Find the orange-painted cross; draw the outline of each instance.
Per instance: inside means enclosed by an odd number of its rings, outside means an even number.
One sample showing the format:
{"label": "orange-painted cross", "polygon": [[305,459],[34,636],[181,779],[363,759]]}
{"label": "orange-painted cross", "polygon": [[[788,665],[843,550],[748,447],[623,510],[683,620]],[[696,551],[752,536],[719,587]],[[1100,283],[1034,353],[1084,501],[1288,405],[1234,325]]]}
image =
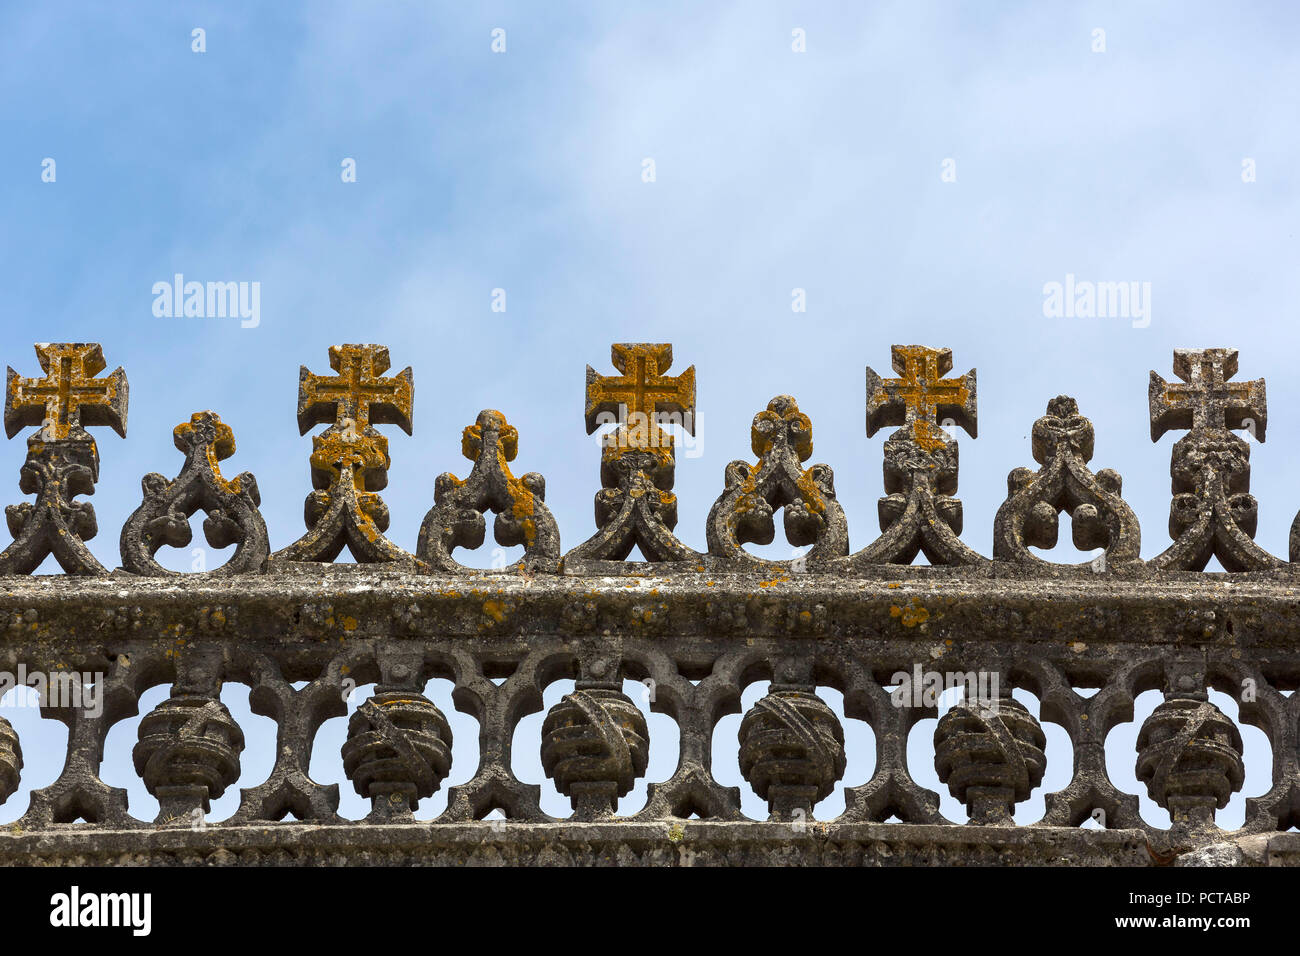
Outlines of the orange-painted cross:
{"label": "orange-painted cross", "polygon": [[95,378],[106,366],[101,346],[95,343],[42,343],[35,346],[40,366],[46,374],[43,378],[24,378],[8,367],[4,418],[6,434],[12,439],[23,426],[41,425],[45,441],[67,439],[74,430],[84,426],[108,425],[124,438],[126,429],[128,402],[128,385],[124,370],[120,367],[104,378]]}
{"label": "orange-painted cross", "polygon": [[376,345],[340,345],[329,347],[329,365],[339,374],[335,376],[317,376],[304,367],[300,368],[298,423],[303,435],[315,424],[328,424],[342,428],[350,421],[358,433],[375,424],[396,424],[408,434],[412,432],[413,374],[410,366],[395,376],[380,377],[391,365],[388,347]]}
{"label": "orange-painted cross", "polygon": [[1264,379],[1228,382],[1238,371],[1238,353],[1236,349],[1214,348],[1202,350],[1178,349],[1174,352],[1173,371],[1184,383],[1169,383],[1152,370],[1149,389],[1149,407],[1153,442],[1169,429],[1223,430],[1249,427],[1252,435],[1261,442],[1265,437],[1267,411]]}
{"label": "orange-painted cross", "polygon": [[947,443],[948,439],[940,427],[940,419],[961,426],[974,438],[977,434],[976,378],[974,369],[960,378],[942,379],[953,367],[951,349],[935,349],[917,345],[903,346],[894,345],[891,349],[892,368],[902,377],[895,379],[883,379],[869,366],[866,370],[867,415],[866,424],[868,437],[884,426],[910,426],[914,440],[923,449],[931,451]]}
{"label": "orange-painted cross", "polygon": [[586,427],[589,435],[605,422],[603,415],[614,415],[627,439],[623,450],[640,449],[654,446],[656,442],[671,447],[671,438],[658,430],[656,415],[662,412],[681,414],[684,429],[693,436],[696,392],[694,365],[675,377],[663,375],[672,363],[672,344],[629,343],[611,345],[611,362],[621,374],[617,376],[602,376],[588,365],[586,373]]}

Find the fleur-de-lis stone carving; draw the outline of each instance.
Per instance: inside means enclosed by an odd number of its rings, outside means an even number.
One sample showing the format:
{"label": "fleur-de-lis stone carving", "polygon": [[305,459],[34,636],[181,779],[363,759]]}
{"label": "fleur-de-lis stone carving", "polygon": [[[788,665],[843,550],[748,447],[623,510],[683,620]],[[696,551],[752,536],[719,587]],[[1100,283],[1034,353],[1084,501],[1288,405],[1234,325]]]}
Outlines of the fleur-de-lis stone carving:
{"label": "fleur-de-lis stone carving", "polygon": [[760,562],[741,548],[744,543],[770,544],[775,537],[774,511],[781,508],[788,542],[795,547],[813,546],[804,559],[809,565],[848,553],[847,523],[834,491],[832,468],[819,464],[804,469],[801,464],[813,455],[812,431],[809,417],[800,411],[794,398],[784,395],[773,398],[765,409],[755,416],[751,430],[751,447],[759,462],[752,466],[744,461],[734,461],[726,467],[726,489],[712,507],[706,528],[710,555],[750,563]]}
{"label": "fleur-de-lis stone carving", "polygon": [[417,555],[431,566],[447,572],[464,569],[450,554],[455,547],[476,548],[483,543],[486,528],[483,515],[489,508],[495,513],[494,538],[503,547],[523,545],[525,554],[505,571],[548,568],[553,570],[561,554],[558,526],[544,503],[545,479],[538,473],[528,473],[517,479],[507,464],[517,456],[518,432],[498,410],[483,410],[463,434],[462,453],[475,465],[464,481],[446,472],[435,483],[435,506],[426,514],[420,530]]}
{"label": "fleur-de-lis stone carving", "polygon": [[169,574],[154,557],[161,546],[186,547],[192,538],[188,519],[200,509],[205,510],[204,533],[210,546],[219,549],[236,544],[236,551],[229,561],[212,573],[240,573],[260,569],[270,552],[265,524],[258,510],[260,497],[254,476],[247,471],[230,480],[223,477],[219,463],[235,453],[233,430],[212,411],[197,412],[173,430],[173,443],[186,457],[178,477],[170,481],[155,472],[143,477],[144,501],[123,526],[120,543],[123,567],[132,573],[155,576]]}
{"label": "fleur-de-lis stone carving", "polygon": [[1105,549],[1102,556],[1079,566],[1101,571],[1140,564],[1140,532],[1136,516],[1121,497],[1121,476],[1109,468],[1095,474],[1086,466],[1094,451],[1093,424],[1079,413],[1076,399],[1062,395],[1048,402],[1047,413],[1035,422],[1032,435],[1032,455],[1043,467],[1036,473],[1026,468],[1015,468],[1008,477],[1008,498],[999,509],[994,524],[994,558],[1032,564],[1043,563],[1028,547],[1052,548],[1056,545],[1059,513],[1066,512],[1071,516],[1073,544],[1080,550]]}

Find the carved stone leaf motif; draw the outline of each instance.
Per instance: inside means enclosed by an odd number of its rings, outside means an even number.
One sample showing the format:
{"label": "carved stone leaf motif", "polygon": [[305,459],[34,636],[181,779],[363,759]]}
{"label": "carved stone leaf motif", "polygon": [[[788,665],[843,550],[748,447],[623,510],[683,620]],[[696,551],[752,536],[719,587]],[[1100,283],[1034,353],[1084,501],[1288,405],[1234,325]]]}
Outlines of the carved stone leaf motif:
{"label": "carved stone leaf motif", "polygon": [[649,562],[696,560],[701,556],[671,533],[677,522],[677,498],[671,492],[675,476],[674,439],[660,427],[658,415],[680,414],[683,429],[694,435],[695,378],[693,366],[675,377],[662,374],[672,364],[672,347],[668,344],[613,344],[611,360],[621,375],[604,377],[587,367],[586,428],[591,435],[603,424],[618,422],[618,429],[604,437],[601,466],[602,488],[595,497],[596,534],[567,554],[564,559],[624,561],[636,545]]}
{"label": "carved stone leaf motif", "polygon": [[976,379],[974,369],[960,378],[942,379],[953,365],[951,350],[912,346],[892,346],[892,366],[902,377],[886,380],[867,367],[867,437],[885,426],[902,425],[884,445],[884,481],[886,496],[879,500],[880,538],[847,560],[851,569],[880,564],[910,564],[922,551],[932,565],[984,565],[988,560],[961,542],[962,508],[955,496],[958,476],[958,444],[946,434],[939,421],[965,428],[973,438],[977,435]]}
{"label": "carved stone leaf motif", "polygon": [[539,473],[528,473],[517,479],[507,465],[517,454],[518,432],[498,410],[483,410],[474,424],[463,431],[462,453],[475,465],[464,481],[446,472],[435,483],[435,506],[426,514],[420,530],[416,554],[432,567],[444,571],[470,570],[451,558],[454,547],[477,548],[484,542],[486,523],[483,516],[489,508],[495,513],[494,538],[502,547],[524,546],[524,556],[503,571],[554,569],[560,556],[559,528],[544,502],[545,480]]}
{"label": "carved stone leaf motif", "polygon": [[253,474],[245,472],[230,480],[223,478],[218,463],[235,453],[234,432],[213,411],[194,412],[189,422],[178,425],[173,432],[174,445],[185,455],[185,462],[176,478],[170,481],[153,472],[142,479],[144,501],[124,525],[119,542],[124,569],[148,577],[174,574],[160,565],[154,557],[161,546],[186,547],[192,539],[189,518],[201,509],[207,514],[203,525],[206,541],[215,549],[237,545],[231,560],[211,573],[230,574],[260,570],[270,552],[266,527],[258,509],[261,500]]}
{"label": "carved stone leaf motif", "polygon": [[1109,468],[1095,474],[1086,465],[1093,455],[1094,431],[1091,422],[1079,413],[1076,400],[1064,395],[1049,401],[1046,414],[1034,423],[1032,440],[1033,458],[1042,465],[1037,474],[1025,468],[1013,469],[1008,478],[1008,498],[999,509],[994,524],[994,558],[1030,564],[1051,564],[1029,551],[1029,546],[1052,549],[1057,543],[1059,514],[1066,511],[1072,519],[1072,541],[1079,550],[1105,549],[1103,558],[1078,565],[1102,572],[1114,567],[1140,564],[1140,529],[1135,515],[1121,497],[1121,476]]}
{"label": "carved stone leaf motif", "polygon": [[310,463],[314,489],[305,500],[304,516],[308,531],[301,539],[271,556],[271,561],[332,562],[346,545],[357,563],[393,562],[417,567],[418,559],[383,536],[389,525],[389,509],[377,493],[387,485],[388,441],[372,425],[396,424],[409,435],[412,431],[413,379],[410,367],[391,377],[381,375],[391,366],[387,347],[375,345],[331,345],[328,359],[337,376],[316,376],[303,366],[300,371],[298,421],[303,435],[315,424],[329,424],[325,431],[314,437]]}
{"label": "carved stone leaf motif", "polygon": [[1183,382],[1169,383],[1152,370],[1149,389],[1151,432],[1153,442],[1170,429],[1190,429],[1174,446],[1171,459],[1172,497],[1169,528],[1174,544],[1148,563],[1156,570],[1203,570],[1211,557],[1217,557],[1227,571],[1261,570],[1280,566],[1280,561],[1253,542],[1257,520],[1257,502],[1249,492],[1249,445],[1231,431],[1248,428],[1257,440],[1264,442],[1267,413],[1264,379],[1230,383],[1238,368],[1237,349],[1217,348],[1200,350],[1180,349],[1174,351],[1174,371]]}
{"label": "carved stone leaf motif", "polygon": [[848,553],[847,521],[834,493],[833,472],[828,465],[814,465],[806,469],[801,466],[812,454],[811,422],[790,395],[773,397],[766,409],[755,416],[751,431],[751,446],[759,461],[753,466],[744,461],[734,461],[726,467],[726,489],[711,508],[707,525],[708,550],[713,555],[747,563],[774,564],[745,552],[743,543],[771,544],[775,536],[774,512],[782,508],[786,536],[792,546],[813,546],[807,555],[797,560],[815,564],[829,557],[840,557]]}
{"label": "carved stone leaf motif", "polygon": [[30,574],[52,553],[67,574],[100,575],[108,573],[84,544],[98,533],[94,510],[90,503],[73,501],[76,496],[93,494],[98,475],[99,460],[96,442],[83,426],[107,425],[125,437],[129,391],[124,371],[120,367],[105,377],[96,377],[106,366],[100,345],[92,343],[37,344],[36,351],[44,378],[21,378],[12,368],[8,368],[4,415],[6,435],[12,439],[24,426],[40,426],[40,431],[29,438],[27,456],[20,473],[21,492],[36,495],[36,501],[6,507],[7,524],[14,540],[0,555],[0,574]]}

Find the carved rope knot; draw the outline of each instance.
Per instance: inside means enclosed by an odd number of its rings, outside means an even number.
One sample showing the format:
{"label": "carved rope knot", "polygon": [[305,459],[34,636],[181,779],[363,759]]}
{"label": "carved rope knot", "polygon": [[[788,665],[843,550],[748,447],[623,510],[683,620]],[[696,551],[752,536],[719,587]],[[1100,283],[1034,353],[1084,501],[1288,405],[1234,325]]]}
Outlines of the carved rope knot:
{"label": "carved rope knot", "polygon": [[244,735],[221,701],[203,695],[175,694],[141,719],[138,742],[133,750],[134,765],[150,793],[159,798],[161,806],[160,820],[178,809],[209,809],[209,801],[219,797],[239,777],[239,759],[244,747]]}
{"label": "carved rope knot", "polygon": [[1139,752],[1136,770],[1137,779],[1146,784],[1152,799],[1176,818],[1194,814],[1204,821],[1213,808],[1222,809],[1244,782],[1241,736],[1235,725],[1213,703],[1193,698],[1175,698],[1162,702],[1142,725],[1137,742]]}
{"label": "carved rope knot", "polygon": [[778,686],[753,706],[743,718],[739,731],[741,772],[760,798],[767,800],[774,816],[787,817],[800,809],[807,817],[815,803],[829,795],[836,781],[842,777],[846,766],[843,730],[836,715],[814,692]]}
{"label": "carved rope knot", "polygon": [[11,724],[5,718],[0,718],[0,804],[4,802],[17,791],[20,781],[23,762],[21,747]]}
{"label": "carved rope knot", "polygon": [[[415,811],[419,800],[434,795],[450,769],[452,732],[443,713],[421,693],[384,689],[359,706],[349,721],[348,736],[341,750],[345,772],[359,795],[372,800],[377,810],[390,814],[394,808],[404,811]],[[390,806],[381,806],[388,797]]]}
{"label": "carved rope knot", "polygon": [[566,696],[549,711],[543,725],[541,757],[544,770],[555,782],[557,790],[574,800],[575,811],[583,815],[611,811],[618,798],[630,791],[636,779],[645,773],[648,759],[648,734],[644,716],[627,696],[613,686],[588,685]]}
{"label": "carved rope knot", "polygon": [[940,781],[947,783],[954,798],[966,804],[974,823],[1008,824],[1015,804],[1024,801],[1041,782],[1046,764],[1045,749],[1046,739],[1036,718],[1014,698],[1007,696],[989,700],[971,699],[957,703],[938,723],[934,732],[935,764]]}

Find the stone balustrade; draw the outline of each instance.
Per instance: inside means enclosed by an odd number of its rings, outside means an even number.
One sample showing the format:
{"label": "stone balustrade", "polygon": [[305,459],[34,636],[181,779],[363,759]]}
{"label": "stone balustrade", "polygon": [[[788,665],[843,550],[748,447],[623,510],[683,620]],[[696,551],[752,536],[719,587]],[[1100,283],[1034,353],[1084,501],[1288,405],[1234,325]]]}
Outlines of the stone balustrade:
{"label": "stone balustrade", "polygon": [[[1034,468],[1012,470],[988,558],[962,540],[955,427],[977,433],[976,373],[953,377],[949,350],[894,346],[892,379],[867,369],[867,434],[887,426],[879,537],[852,554],[830,467],[812,464],[812,424],[791,396],[776,396],[753,419],[753,460],[730,463],[699,554],[675,536],[674,445],[664,421],[694,430],[695,369],[670,376],[670,345],[614,345],[611,377],[587,368],[587,431],[615,425],[602,441],[595,534],[566,552],[539,474],[512,474],[520,436],[499,412],[485,409],[463,435],[468,477],[440,476],[413,554],[386,538],[388,446],[381,425],[411,430],[413,371],[391,375],[387,348],[347,345],[330,349],[331,376],[300,371],[299,426],[314,435],[303,537],[273,552],[252,474],[221,475],[235,438],[215,412],[198,411],[174,430],[184,461],[176,477],[145,475],[142,503],[120,532],[121,568],[110,572],[85,547],[97,528],[88,495],[100,475],[93,426],[127,427],[127,380],[121,368],[109,376],[98,344],[38,345],[43,378],[9,374],[4,420],[10,437],[32,426],[20,487],[36,500],[6,510],[14,541],[0,555],[0,671],[41,680],[45,715],[68,726],[66,765],[13,826],[0,830],[0,862],[821,863],[1300,863],[1300,716],[1300,620],[1295,530],[1289,561],[1255,545],[1256,504],[1249,492],[1249,446],[1235,431],[1266,435],[1264,381],[1236,381],[1236,350],[1176,351],[1174,384],[1151,372],[1151,436],[1184,429],[1172,452],[1171,546],[1147,561],[1118,473],[1092,470],[1093,428],[1070,397],[1053,398],[1033,427]],[[133,765],[161,809],[152,822],[131,815],[126,792],[101,779],[105,737],[158,685],[171,695],[141,718]],[[1134,716],[1134,698],[1154,689],[1165,698],[1138,731],[1135,775],[1172,823],[1155,828],[1107,774],[1108,735]],[[1224,831],[1216,816],[1244,783],[1242,734],[1209,692],[1227,693],[1272,746],[1272,788],[1247,800],[1244,826]],[[326,719],[347,716],[348,689],[375,685],[349,717],[341,758],[347,779],[372,810],[361,822],[339,817],[339,789],[309,774],[314,739]],[[478,722],[478,765],[432,822],[413,816],[452,774],[452,724],[425,691],[435,677],[452,681],[454,707]],[[530,743],[573,815],[557,819],[512,767],[517,728],[555,681],[574,681]],[[620,816],[617,802],[646,774],[652,730],[625,682],[641,682],[651,712],[669,716],[680,732],[676,770],[650,787],[644,808]],[[738,791],[713,777],[714,729],[761,680],[769,689],[739,719],[739,771],[769,810],[764,821],[745,816]],[[275,764],[264,781],[240,776],[245,734],[219,697],[227,684],[247,686],[251,710],[276,722]],[[1044,723],[1063,728],[1074,750],[1068,784],[1046,795],[1042,821],[1017,826],[1014,809],[1042,787],[1048,761]],[[969,820],[949,820],[909,766],[909,730],[935,716],[932,765]],[[154,558],[161,546],[187,546],[197,512],[210,545],[235,549],[225,566],[190,575],[169,572]],[[876,767],[866,783],[847,787],[844,722],[823,697],[828,687],[843,696],[843,718],[867,722],[875,736]],[[452,552],[482,544],[490,511],[497,543],[524,549],[517,563],[493,572],[462,567]],[[20,788],[24,741],[0,717],[0,803]],[[1030,549],[1054,546],[1062,513],[1069,516],[1075,546],[1098,554],[1080,565],[1054,565]],[[770,562],[744,549],[773,541],[777,511],[801,558]],[[955,677],[969,691],[941,716],[930,683]],[[211,801],[238,785],[239,810],[221,823],[206,820]],[[843,787],[844,813],[818,820],[816,806]],[[91,674],[97,707],[67,698]],[[51,554],[67,574],[30,575]],[[1039,701],[1037,715],[1012,695],[1019,688]],[[333,563],[346,547],[357,563]],[[1227,573],[1203,571],[1215,557]]]}

